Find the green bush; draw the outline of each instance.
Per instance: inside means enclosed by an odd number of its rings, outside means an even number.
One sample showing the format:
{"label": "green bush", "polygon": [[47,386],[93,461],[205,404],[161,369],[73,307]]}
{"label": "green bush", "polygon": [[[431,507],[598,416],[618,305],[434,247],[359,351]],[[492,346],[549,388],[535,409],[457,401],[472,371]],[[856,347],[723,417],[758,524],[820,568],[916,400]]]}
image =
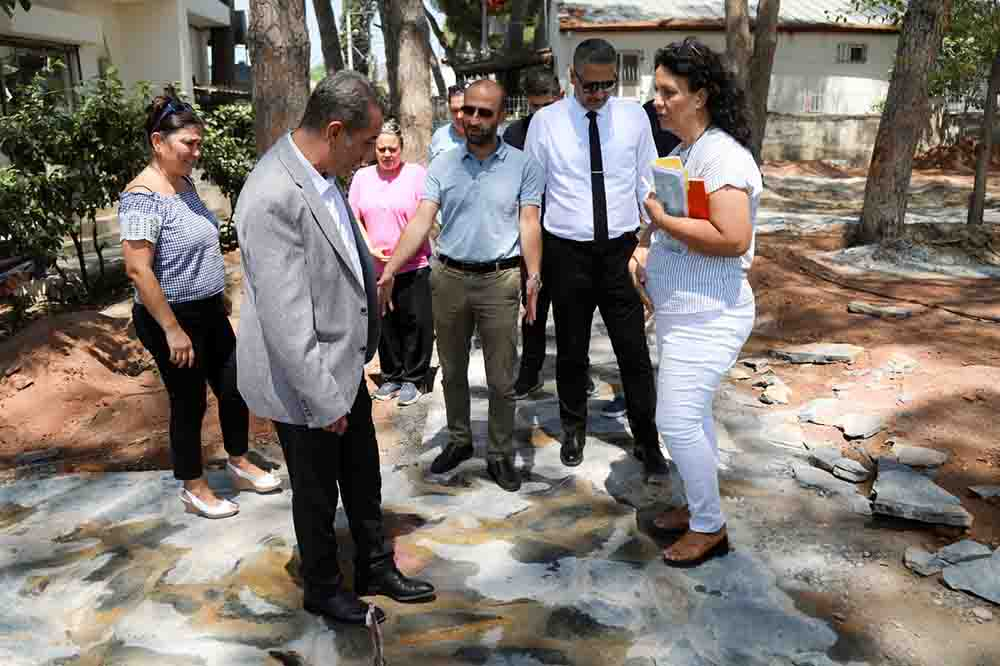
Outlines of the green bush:
{"label": "green bush", "polygon": [[[256,161],[256,150],[253,107],[248,103],[234,103],[220,106],[205,115],[204,120],[206,124],[200,165],[203,171],[203,178],[217,185],[229,201],[233,211],[246,180]],[[236,246],[236,236],[230,219],[220,228],[220,241],[224,249],[230,249]]]}

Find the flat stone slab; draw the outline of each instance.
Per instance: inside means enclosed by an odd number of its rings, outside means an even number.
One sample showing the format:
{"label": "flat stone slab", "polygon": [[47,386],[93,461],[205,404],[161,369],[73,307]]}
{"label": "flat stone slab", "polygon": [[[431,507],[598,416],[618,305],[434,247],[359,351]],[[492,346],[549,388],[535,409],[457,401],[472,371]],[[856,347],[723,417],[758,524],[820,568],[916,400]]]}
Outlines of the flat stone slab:
{"label": "flat stone slab", "polygon": [[874,497],[872,508],[874,513],[928,523],[964,527],[972,526],[972,516],[961,505],[959,499],[936,484],[930,479],[907,466],[886,458],[880,458],[878,466],[878,475],[873,489]]}
{"label": "flat stone slab", "polygon": [[847,439],[867,439],[881,432],[885,427],[884,420],[881,415],[868,413],[855,413],[844,414],[836,425],[843,431],[844,435]]}
{"label": "flat stone slab", "polygon": [[848,304],[847,308],[848,312],[867,315],[885,319],[905,319],[911,317],[913,313],[912,309],[900,306],[882,305],[873,304],[863,301],[853,301]]}
{"label": "flat stone slab", "polygon": [[912,467],[930,468],[942,466],[950,458],[948,453],[929,448],[910,445],[899,443],[895,443],[892,448],[890,455],[894,459],[900,463]]}
{"label": "flat stone slab", "polygon": [[977,486],[970,486],[969,489],[976,497],[989,501],[996,502],[1000,502],[1000,485],[981,485]]}
{"label": "flat stone slab", "polygon": [[842,459],[842,454],[839,448],[831,446],[820,446],[810,450],[809,457],[809,461],[818,468],[829,473],[832,473],[838,461]]}
{"label": "flat stone slab", "polygon": [[835,495],[855,495],[860,496],[855,485],[834,477],[827,472],[808,465],[796,463],[792,465],[793,474],[800,485],[807,488],[811,488]]}
{"label": "flat stone slab", "polygon": [[840,424],[845,410],[843,401],[833,398],[819,398],[808,403],[800,410],[799,419],[804,422],[810,422],[819,425],[836,426]]}
{"label": "flat stone slab", "polygon": [[852,459],[842,457],[835,462],[832,473],[839,478],[854,483],[862,483],[868,480],[871,476],[871,472],[862,464]]}
{"label": "flat stone slab", "polygon": [[949,545],[939,549],[935,555],[941,561],[951,565],[958,564],[969,561],[991,557],[992,551],[990,547],[970,539],[966,539]]}
{"label": "flat stone slab", "polygon": [[789,403],[792,393],[790,387],[779,380],[779,381],[766,388],[762,394],[760,400],[766,404],[778,404],[783,405]]}
{"label": "flat stone slab", "polygon": [[922,576],[930,576],[938,574],[943,570],[945,563],[938,559],[935,555],[917,547],[908,547],[904,554],[904,565],[911,570]]}
{"label": "flat stone slab", "polygon": [[790,362],[794,364],[817,364],[852,363],[864,352],[864,348],[849,344],[835,343],[815,343],[813,344],[801,345],[774,349],[770,352],[773,356]]}
{"label": "flat stone slab", "polygon": [[944,582],[950,588],[967,592],[996,604],[1000,605],[1000,549],[996,550],[990,558],[979,559],[951,566],[944,569]]}
{"label": "flat stone slab", "polygon": [[746,367],[734,366],[728,373],[729,377],[734,380],[741,381],[747,380],[753,377],[754,373]]}
{"label": "flat stone slab", "polygon": [[751,358],[742,359],[740,362],[744,365],[750,368],[755,372],[761,372],[768,368],[771,362],[767,358],[761,357],[753,357]]}

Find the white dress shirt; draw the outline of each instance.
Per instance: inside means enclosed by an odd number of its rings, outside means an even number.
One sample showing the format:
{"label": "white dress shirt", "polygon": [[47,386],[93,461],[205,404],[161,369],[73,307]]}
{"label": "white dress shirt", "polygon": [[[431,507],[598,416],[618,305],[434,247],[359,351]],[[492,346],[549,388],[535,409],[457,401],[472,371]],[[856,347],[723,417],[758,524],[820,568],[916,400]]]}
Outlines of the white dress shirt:
{"label": "white dress shirt", "polygon": [[[542,167],[546,186],[545,230],[558,237],[579,241],[594,241],[593,199],[592,195],[589,132],[589,121],[586,110],[575,97],[569,96],[535,113],[527,133],[525,151],[536,159]],[[607,206],[608,238],[613,239],[638,228],[640,217],[648,219],[642,203],[649,189],[643,181],[653,183],[652,162],[658,157],[648,118],[642,106],[634,102],[611,97],[597,113],[597,123],[600,136]]]}
{"label": "white dress shirt", "polygon": [[344,199],[340,191],[335,178],[324,178],[312,164],[307,160],[293,140],[291,144],[296,155],[301,161],[310,177],[313,185],[330,212],[349,255],[351,268],[358,279],[363,281],[363,274],[357,245]]}

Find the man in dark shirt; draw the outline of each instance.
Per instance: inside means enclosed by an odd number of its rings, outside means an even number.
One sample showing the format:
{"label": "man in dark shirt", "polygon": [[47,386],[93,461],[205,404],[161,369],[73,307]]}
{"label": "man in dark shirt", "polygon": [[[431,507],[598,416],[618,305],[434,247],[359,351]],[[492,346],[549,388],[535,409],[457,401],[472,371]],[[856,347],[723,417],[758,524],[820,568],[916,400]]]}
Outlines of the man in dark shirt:
{"label": "man in dark shirt", "polygon": [[654,105],[654,100],[651,99],[642,105],[649,119],[658,156],[663,157],[669,155],[680,142],[676,136],[667,130],[661,127]]}
{"label": "man in dark shirt", "polygon": [[[546,346],[546,326],[550,302],[543,283],[539,294],[536,309],[536,318],[532,324],[522,319],[522,349],[520,367],[515,385],[515,399],[522,401],[541,388],[540,373],[545,358]],[[502,136],[504,142],[522,151],[530,123],[535,112],[563,98],[564,94],[557,77],[549,69],[537,68],[528,71],[523,78],[522,87],[528,102],[529,115],[512,123],[507,127]],[[596,388],[591,378],[587,392],[591,394],[596,393]],[[544,217],[544,195],[541,215]],[[526,293],[523,284],[521,293]],[[522,270],[522,279],[526,276]]]}

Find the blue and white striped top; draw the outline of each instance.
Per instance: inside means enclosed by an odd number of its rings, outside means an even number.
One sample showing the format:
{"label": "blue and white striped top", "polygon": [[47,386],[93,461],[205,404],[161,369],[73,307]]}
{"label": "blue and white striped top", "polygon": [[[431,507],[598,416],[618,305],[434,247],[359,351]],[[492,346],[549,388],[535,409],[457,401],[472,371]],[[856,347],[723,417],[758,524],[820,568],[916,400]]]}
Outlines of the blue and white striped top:
{"label": "blue and white striped top", "polygon": [[[185,302],[209,298],[223,292],[225,287],[225,267],[219,243],[219,230],[216,218],[193,189],[171,196],[145,191],[123,192],[120,196],[118,215],[122,240],[147,240],[155,246],[153,270],[168,302]],[[136,289],[135,300],[141,302]]]}
{"label": "blue and white striped top", "polygon": [[[663,230],[657,229],[652,236],[647,265],[647,290],[658,312],[674,314],[686,314],[721,310],[747,303],[753,296],[747,277],[755,252],[755,230],[748,251],[739,257],[706,256],[695,252]],[[676,147],[672,154],[680,156],[691,178],[703,178],[709,194],[725,186],[731,186],[748,192],[751,224],[755,226],[756,215],[763,187],[761,174],[751,153],[721,128],[710,127],[691,147]]]}

